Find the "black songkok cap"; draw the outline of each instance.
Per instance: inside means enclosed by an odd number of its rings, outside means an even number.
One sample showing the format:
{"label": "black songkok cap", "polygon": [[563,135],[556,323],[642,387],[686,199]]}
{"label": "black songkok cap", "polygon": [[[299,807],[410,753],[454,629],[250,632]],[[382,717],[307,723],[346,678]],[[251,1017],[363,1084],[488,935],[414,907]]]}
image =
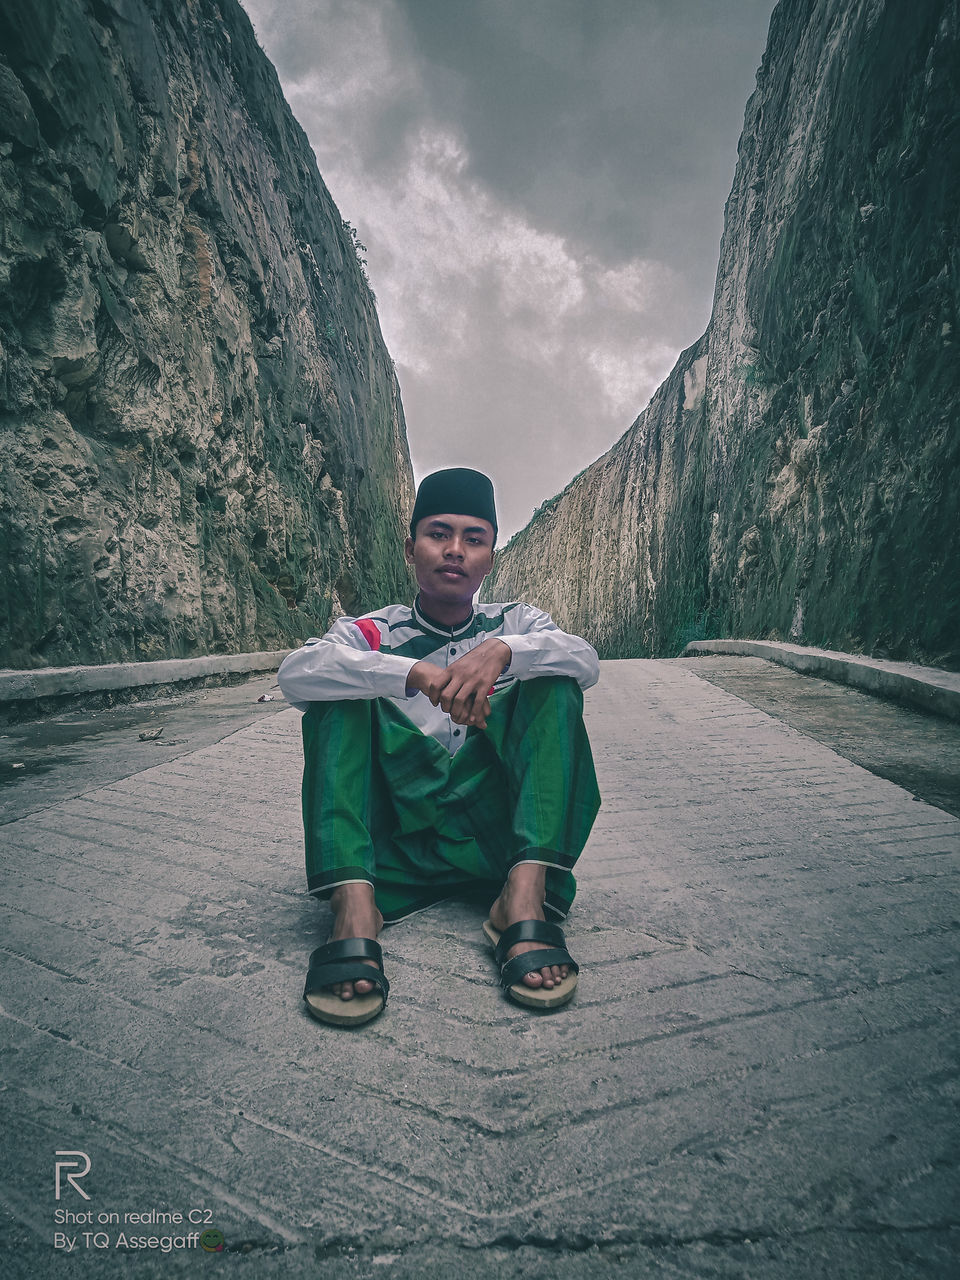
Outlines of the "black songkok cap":
{"label": "black songkok cap", "polygon": [[482,473],[468,468],[450,468],[433,473],[424,478],[419,487],[410,524],[410,535],[415,538],[417,522],[430,516],[445,514],[465,515],[484,519],[492,525],[496,538],[497,524],[493,486],[490,479]]}

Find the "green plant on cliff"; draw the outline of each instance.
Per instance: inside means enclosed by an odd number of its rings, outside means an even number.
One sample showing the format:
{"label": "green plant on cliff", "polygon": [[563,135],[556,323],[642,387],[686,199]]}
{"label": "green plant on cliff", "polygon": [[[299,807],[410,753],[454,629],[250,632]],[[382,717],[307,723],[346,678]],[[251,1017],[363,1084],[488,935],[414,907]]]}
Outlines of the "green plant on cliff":
{"label": "green plant on cliff", "polygon": [[352,245],[362,278],[368,288],[374,301],[376,300],[370,285],[367,269],[367,246],[361,242],[358,230],[347,220],[342,220],[342,226]]}

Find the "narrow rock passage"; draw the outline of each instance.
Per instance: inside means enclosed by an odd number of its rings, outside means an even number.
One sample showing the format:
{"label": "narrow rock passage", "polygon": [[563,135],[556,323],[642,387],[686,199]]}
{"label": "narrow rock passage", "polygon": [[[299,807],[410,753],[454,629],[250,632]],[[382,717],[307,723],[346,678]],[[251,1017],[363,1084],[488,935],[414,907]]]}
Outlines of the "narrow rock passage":
{"label": "narrow rock passage", "polygon": [[[125,1214],[198,1211],[258,1276],[603,1276],[616,1261],[632,1276],[946,1276],[956,1263],[960,823],[675,662],[608,661],[586,707],[605,804],[580,868],[580,892],[566,930],[583,972],[575,1004],[558,1014],[535,1017],[503,1001],[480,929],[483,906],[449,902],[386,930],[382,940],[392,988],[386,1015],[358,1033],[318,1027],[298,1002],[308,951],[327,934],[329,914],[302,894],[299,812],[299,714],[283,710],[190,752],[37,810],[3,827],[1,1120],[12,1141],[3,1180],[2,1250],[33,1278],[64,1274],[54,1232],[76,1237],[89,1275],[116,1274],[119,1232],[148,1237],[190,1228],[123,1225]],[[55,1225],[54,1152],[81,1151],[90,1156],[89,1203],[64,1191],[63,1209],[119,1214],[108,1251],[83,1246],[84,1225]],[[138,1275],[193,1275],[198,1245],[137,1251]]]}

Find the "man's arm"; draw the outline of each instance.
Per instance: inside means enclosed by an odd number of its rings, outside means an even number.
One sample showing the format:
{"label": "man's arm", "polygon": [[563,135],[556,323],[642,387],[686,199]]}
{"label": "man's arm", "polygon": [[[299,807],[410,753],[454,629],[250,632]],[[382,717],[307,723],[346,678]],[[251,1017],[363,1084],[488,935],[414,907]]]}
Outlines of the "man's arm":
{"label": "man's arm", "polygon": [[488,693],[504,669],[511,661],[511,649],[503,639],[490,637],[444,668],[426,661],[420,661],[413,666],[407,676],[407,688],[416,690],[426,695],[435,706],[440,705],[458,725],[474,725],[484,730],[490,710]]}
{"label": "man's arm", "polygon": [[371,619],[340,618],[321,639],[312,639],[285,658],[278,671],[278,681],[286,700],[303,711],[310,702],[405,696],[407,678],[415,660],[379,652],[379,629]]}
{"label": "man's arm", "polygon": [[584,690],[595,684],[599,677],[599,663],[595,650],[582,638],[562,631],[548,615],[532,606],[520,604],[509,615],[511,629],[499,637],[491,637],[444,668],[422,661],[414,665],[407,678],[408,689],[423,692],[435,706],[440,705],[457,723],[485,728],[490,711],[489,692],[501,673],[509,666],[511,674],[521,680],[550,676],[564,676],[575,679]]}
{"label": "man's arm", "polygon": [[591,645],[580,637],[563,631],[555,624],[549,615],[527,604],[519,604],[508,616],[509,631],[505,629],[502,637],[511,650],[510,674],[521,680],[547,676],[565,676],[576,679],[583,691],[591,687],[599,680],[599,662],[596,652]]}

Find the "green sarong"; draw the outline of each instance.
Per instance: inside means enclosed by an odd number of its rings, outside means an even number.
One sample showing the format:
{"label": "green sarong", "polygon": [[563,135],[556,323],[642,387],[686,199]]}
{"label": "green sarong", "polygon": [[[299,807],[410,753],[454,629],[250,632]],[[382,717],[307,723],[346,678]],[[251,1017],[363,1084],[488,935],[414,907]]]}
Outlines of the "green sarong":
{"label": "green sarong", "polygon": [[487,729],[468,728],[464,744],[453,757],[387,699],[312,702],[302,720],[305,764],[302,791],[308,891],[324,899],[344,882],[366,881],[374,885],[377,904],[386,920],[394,920],[444,898],[483,892],[495,898],[515,863],[533,861],[547,865],[546,906],[554,916],[565,917],[577,889],[571,870],[588,838],[600,801],[591,752],[582,717],[583,693],[572,678],[546,677],[519,682],[492,697]]}

